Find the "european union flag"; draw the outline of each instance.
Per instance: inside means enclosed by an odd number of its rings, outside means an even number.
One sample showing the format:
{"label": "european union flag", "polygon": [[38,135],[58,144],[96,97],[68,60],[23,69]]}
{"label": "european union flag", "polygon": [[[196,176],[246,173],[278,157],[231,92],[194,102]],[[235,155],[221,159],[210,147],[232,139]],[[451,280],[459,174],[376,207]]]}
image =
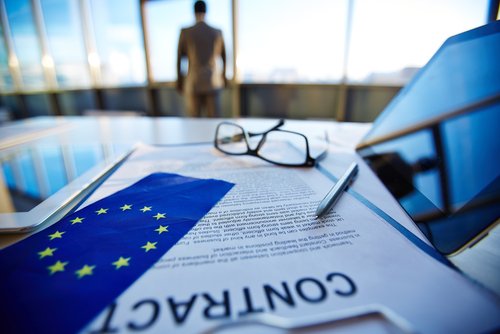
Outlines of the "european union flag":
{"label": "european union flag", "polygon": [[3,333],[70,333],[78,331],[96,316],[149,268],[180,239],[232,188],[233,184],[221,180],[191,178],[175,174],[156,173],[148,176],[129,187],[77,211],[44,230],[0,252],[0,328]]}

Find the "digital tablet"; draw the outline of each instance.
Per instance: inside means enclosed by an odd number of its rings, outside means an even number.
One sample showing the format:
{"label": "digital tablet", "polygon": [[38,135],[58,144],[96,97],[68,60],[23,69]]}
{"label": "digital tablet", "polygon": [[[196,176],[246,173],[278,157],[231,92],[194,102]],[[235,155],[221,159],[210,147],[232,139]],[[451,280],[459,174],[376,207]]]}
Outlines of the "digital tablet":
{"label": "digital tablet", "polygon": [[449,38],[415,77],[390,103],[376,120],[371,130],[357,147],[357,151],[374,171],[438,251],[446,255],[455,254],[478,241],[492,228],[498,224],[500,215],[500,60],[500,21]]}
{"label": "digital tablet", "polygon": [[63,144],[54,138],[46,138],[8,148],[0,151],[0,233],[20,233],[29,232],[59,219],[69,212],[109,176],[112,172],[128,155],[131,147],[100,144]]}

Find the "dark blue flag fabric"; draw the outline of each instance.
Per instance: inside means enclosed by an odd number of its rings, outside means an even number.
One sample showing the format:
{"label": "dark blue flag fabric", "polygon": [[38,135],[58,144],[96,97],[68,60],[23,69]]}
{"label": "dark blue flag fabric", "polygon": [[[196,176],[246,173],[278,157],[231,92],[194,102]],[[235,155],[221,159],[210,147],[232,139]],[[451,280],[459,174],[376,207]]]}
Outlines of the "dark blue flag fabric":
{"label": "dark blue flag fabric", "polygon": [[5,333],[73,333],[81,329],[133,283],[180,239],[232,188],[233,184],[221,180],[191,178],[175,174],[157,173],[146,177],[131,186],[75,212],[49,227],[5,249],[0,252],[0,332]]}

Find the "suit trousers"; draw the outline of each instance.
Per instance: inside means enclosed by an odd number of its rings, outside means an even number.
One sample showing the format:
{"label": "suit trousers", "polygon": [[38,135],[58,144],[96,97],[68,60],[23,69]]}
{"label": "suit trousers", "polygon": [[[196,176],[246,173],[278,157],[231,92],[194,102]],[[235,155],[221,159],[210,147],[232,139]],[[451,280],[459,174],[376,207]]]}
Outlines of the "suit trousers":
{"label": "suit trousers", "polygon": [[211,92],[205,93],[186,93],[185,97],[187,112],[187,116],[192,117],[199,117],[203,116],[203,111],[206,112],[204,116],[209,117],[217,117],[221,116],[220,107],[220,90],[216,90]]}

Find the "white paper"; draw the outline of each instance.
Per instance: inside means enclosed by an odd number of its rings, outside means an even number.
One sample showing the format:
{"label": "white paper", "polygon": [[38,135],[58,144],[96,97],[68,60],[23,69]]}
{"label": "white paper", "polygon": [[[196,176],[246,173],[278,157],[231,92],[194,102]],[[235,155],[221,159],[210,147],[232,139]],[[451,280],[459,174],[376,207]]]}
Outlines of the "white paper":
{"label": "white paper", "polygon": [[[115,305],[102,313],[84,331],[152,332],[159,333],[193,333],[202,332],[228,322],[236,323],[265,315],[278,316],[304,323],[365,313],[372,314],[379,309],[385,316],[369,316],[332,325],[339,332],[385,332],[464,333],[484,332],[500,326],[500,307],[497,299],[456,272],[433,259],[416,247],[392,227],[348,194],[344,194],[331,213],[321,220],[314,220],[313,215],[319,202],[332,186],[332,182],[315,168],[283,168],[249,157],[225,156],[208,145],[157,148],[141,147],[87,202],[92,202],[127,186],[152,172],[171,172],[193,177],[222,179],[236,184],[234,188],[182,239],[150,270],[118,298]],[[221,332],[274,332],[271,328],[257,325],[247,326],[241,325]]]}

